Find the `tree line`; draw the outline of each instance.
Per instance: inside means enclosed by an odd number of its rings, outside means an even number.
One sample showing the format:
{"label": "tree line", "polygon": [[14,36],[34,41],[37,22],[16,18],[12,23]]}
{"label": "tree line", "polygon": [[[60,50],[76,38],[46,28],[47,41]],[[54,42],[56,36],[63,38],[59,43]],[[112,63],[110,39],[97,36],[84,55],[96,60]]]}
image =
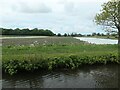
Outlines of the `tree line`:
{"label": "tree line", "polygon": [[51,31],[52,30],[45,29],[47,30],[35,28],[30,30],[31,29],[25,28],[27,29],[20,29],[18,28],[14,29],[10,29],[0,28],[1,31],[2,29],[2,32],[0,32],[1,35],[26,35],[41,36],[51,36],[66,37],[82,37],[86,36],[84,37],[89,36],[113,36],[117,38],[118,34],[116,33],[111,33],[113,34],[108,33],[106,34],[102,33],[98,33],[92,32],[94,33],[83,35],[85,34],[75,33],[63,33],[65,34],[58,33],[56,34]]}
{"label": "tree line", "polygon": [[13,29],[9,29],[1,28],[2,32],[0,33],[3,35],[29,35],[42,36],[54,36],[55,35],[51,30],[45,29],[47,30],[35,28],[30,30],[31,29],[25,28],[27,29],[18,29],[20,28]]}
{"label": "tree line", "polygon": [[118,38],[118,34],[116,33],[105,33],[107,34],[101,33],[94,33],[96,32],[89,34],[84,34],[76,33],[66,34],[68,33],[61,34],[59,33],[55,35],[61,37],[63,37],[61,36],[68,37],[68,36],[75,37],[88,37],[92,36],[90,37],[95,36],[108,36],[106,37],[112,36],[116,38]]}

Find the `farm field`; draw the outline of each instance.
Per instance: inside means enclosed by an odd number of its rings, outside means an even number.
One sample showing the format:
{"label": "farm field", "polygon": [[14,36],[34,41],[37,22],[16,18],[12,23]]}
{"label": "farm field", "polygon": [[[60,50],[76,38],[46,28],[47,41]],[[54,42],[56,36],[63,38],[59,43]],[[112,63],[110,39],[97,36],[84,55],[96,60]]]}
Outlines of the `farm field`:
{"label": "farm field", "polygon": [[81,1],[83,0],[43,0],[13,0],[7,3],[7,0],[1,1],[0,2],[2,21],[0,29],[0,51],[1,49],[0,56],[1,60],[0,65],[1,69],[0,80],[0,89],[11,89],[16,88],[14,89],[48,88],[76,88],[102,88],[109,88],[114,89],[120,88],[119,82],[120,54],[120,0],[102,0],[99,2],[91,0]]}
{"label": "farm field", "polygon": [[30,46],[31,44],[38,45],[55,45],[53,44],[58,45],[62,44],[60,45],[67,44],[65,45],[70,44],[80,44],[84,42],[79,40],[78,40],[71,37],[55,37],[41,36],[31,36],[29,37],[25,36],[27,37],[24,37],[20,38],[22,37],[18,38],[15,37],[9,38],[4,37],[6,38],[2,37],[4,38],[2,41],[3,46],[7,46],[10,45],[14,46],[25,45]]}
{"label": "farm field", "polygon": [[83,64],[89,64],[102,63],[106,64],[108,62],[120,63],[118,61],[117,55],[118,53],[118,49],[117,45],[101,45],[89,44],[83,41],[81,41],[71,37],[46,37],[44,38],[17,38],[7,39],[3,39],[2,44],[3,44],[2,49],[2,51],[3,71],[8,73],[12,75],[13,74],[18,72],[22,70],[31,71],[35,71],[33,70],[40,69],[51,70],[55,68],[69,68],[73,69],[78,67],[82,65]]}

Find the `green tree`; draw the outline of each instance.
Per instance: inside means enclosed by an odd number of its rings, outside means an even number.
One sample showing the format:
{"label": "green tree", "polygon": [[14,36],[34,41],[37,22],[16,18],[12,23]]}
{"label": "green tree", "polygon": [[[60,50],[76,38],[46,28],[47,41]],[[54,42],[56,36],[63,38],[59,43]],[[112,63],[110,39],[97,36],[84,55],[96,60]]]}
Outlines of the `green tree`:
{"label": "green tree", "polygon": [[101,36],[105,36],[103,32],[101,35]]}
{"label": "green tree", "polygon": [[92,33],[92,36],[96,36],[97,34],[96,33]]}
{"label": "green tree", "polygon": [[59,34],[58,32],[57,36],[61,36],[60,32]]}
{"label": "green tree", "polygon": [[68,36],[65,32],[64,36],[67,37]]}
{"label": "green tree", "polygon": [[108,1],[108,2],[103,4],[102,7],[102,8],[101,12],[96,15],[95,17],[95,21],[98,25],[102,25],[106,27],[108,31],[109,30],[112,31],[117,30],[118,32],[118,44],[120,44],[120,1],[118,0],[110,0],[112,1]]}
{"label": "green tree", "polygon": [[17,27],[14,31],[14,35],[20,35],[21,33],[20,29],[18,28]]}
{"label": "green tree", "polygon": [[101,34],[99,33],[97,33],[97,36],[101,36]]}

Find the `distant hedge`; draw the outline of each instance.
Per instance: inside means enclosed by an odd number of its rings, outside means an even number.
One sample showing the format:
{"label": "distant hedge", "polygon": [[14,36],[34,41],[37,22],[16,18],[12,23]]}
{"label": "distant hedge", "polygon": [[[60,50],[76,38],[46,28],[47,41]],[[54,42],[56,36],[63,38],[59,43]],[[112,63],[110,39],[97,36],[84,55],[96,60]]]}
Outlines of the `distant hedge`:
{"label": "distant hedge", "polygon": [[[5,28],[0,28],[0,30],[1,30],[0,33],[1,35],[37,35],[37,36],[54,36],[55,34],[50,30],[47,29],[45,31],[44,29],[38,29],[38,28],[35,28],[30,30],[30,29],[26,28],[26,29],[19,29],[19,28],[16,28],[16,29],[5,29]],[[1,31],[3,31],[1,32]]]}

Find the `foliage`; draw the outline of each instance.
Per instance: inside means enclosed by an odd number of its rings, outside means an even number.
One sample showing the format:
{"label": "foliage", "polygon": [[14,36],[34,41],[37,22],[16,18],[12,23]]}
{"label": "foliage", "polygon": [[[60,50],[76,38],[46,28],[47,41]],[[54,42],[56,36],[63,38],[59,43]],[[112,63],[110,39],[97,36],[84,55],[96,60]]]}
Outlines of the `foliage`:
{"label": "foliage", "polygon": [[[41,70],[53,70],[57,68],[63,68],[74,69],[80,67],[82,65],[89,64],[87,65],[98,64],[104,64],[112,62],[113,63],[119,63],[117,56],[118,55],[111,54],[107,54],[109,55],[95,56],[85,56],[73,55],[58,57],[44,58],[37,58],[37,60],[33,61],[35,60],[30,60],[33,59],[29,57],[29,60],[25,59],[19,60],[15,59],[7,61],[3,61],[3,71],[10,74],[11,75],[12,75],[22,70],[26,71],[30,71],[31,72],[38,69]],[[35,58],[34,56],[33,58]]]}
{"label": "foliage", "polygon": [[58,37],[62,36],[59,32],[57,36],[60,36]]}
{"label": "foliage", "polygon": [[110,1],[106,3],[105,3],[102,5],[102,9],[100,13],[96,15],[95,20],[96,23],[102,25],[109,26],[114,28],[118,27],[119,23],[120,24],[118,20],[119,20],[120,16],[120,15],[118,11],[118,7],[119,1],[117,0],[112,0],[114,1]]}
{"label": "foliage", "polygon": [[101,12],[96,15],[95,18],[95,22],[99,25],[103,25],[108,28],[106,29],[109,33],[111,31],[110,27],[111,28],[115,28],[113,29],[112,29],[112,31],[117,30],[118,32],[119,37],[118,38],[118,42],[120,45],[120,1],[118,0],[110,0],[112,1],[108,1],[108,2],[103,4],[102,7],[102,8]]}
{"label": "foliage", "polygon": [[2,28],[2,35],[33,35],[46,36],[54,36],[54,33],[52,31],[45,29],[47,30],[41,29],[39,29],[35,28],[31,30],[27,28],[25,29],[18,29],[20,28],[12,29],[8,29]]}

